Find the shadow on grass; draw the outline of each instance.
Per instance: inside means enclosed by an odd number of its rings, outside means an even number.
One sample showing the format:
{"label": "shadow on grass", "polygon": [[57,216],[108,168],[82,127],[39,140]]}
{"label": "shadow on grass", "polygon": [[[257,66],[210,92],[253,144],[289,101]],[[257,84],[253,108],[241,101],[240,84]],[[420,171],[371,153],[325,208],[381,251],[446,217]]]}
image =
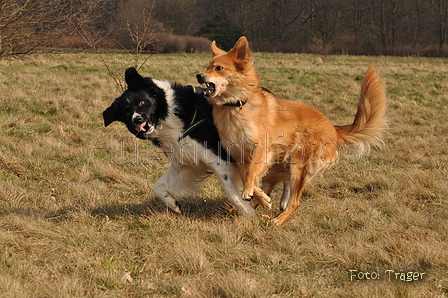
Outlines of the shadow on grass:
{"label": "shadow on grass", "polygon": [[133,204],[106,204],[88,209],[81,207],[72,207],[62,208],[53,212],[48,213],[28,208],[11,210],[1,213],[0,216],[12,214],[27,216],[33,216],[42,217],[48,220],[58,222],[72,220],[78,213],[86,212],[95,217],[107,217],[111,219],[116,219],[126,217],[140,216],[151,217],[155,217],[161,214],[169,214],[174,217],[184,217],[193,219],[206,220],[221,218],[234,218],[237,214],[236,209],[223,199],[214,199],[206,200],[196,197],[186,197],[180,203],[182,214],[177,214],[172,211],[161,201],[157,198],[152,198],[141,203]]}
{"label": "shadow on grass", "polygon": [[203,198],[193,197],[187,197],[179,202],[182,214],[177,214],[170,209],[161,201],[157,198],[153,198],[139,204],[113,204],[100,206],[91,210],[91,214],[94,216],[108,216],[109,218],[113,218],[129,216],[156,216],[162,213],[168,213],[174,216],[183,216],[188,218],[208,220],[212,218],[225,218],[234,217],[237,213],[234,207],[224,200],[222,199],[216,199],[204,200]]}
{"label": "shadow on grass", "polygon": [[141,202],[143,203],[129,204],[106,204],[93,208],[89,211],[92,216],[107,216],[112,219],[120,217],[135,216],[152,216],[159,213],[167,212],[167,208],[160,202],[155,198],[148,200]]}
{"label": "shadow on grass", "polygon": [[121,204],[114,203],[101,205],[93,208],[87,208],[84,206],[69,206],[50,212],[37,208],[19,208],[7,210],[0,212],[0,216],[15,215],[29,217],[39,217],[56,222],[72,220],[77,214],[86,213],[96,217],[107,217],[111,219],[116,219],[126,217],[140,216],[151,217],[155,217],[161,214],[169,214],[174,217],[184,217],[193,219],[206,220],[221,218],[233,218],[238,215],[236,209],[224,199],[206,199],[199,197],[186,197],[179,202],[182,214],[177,214],[172,211],[156,196],[151,199],[134,204],[125,203]]}

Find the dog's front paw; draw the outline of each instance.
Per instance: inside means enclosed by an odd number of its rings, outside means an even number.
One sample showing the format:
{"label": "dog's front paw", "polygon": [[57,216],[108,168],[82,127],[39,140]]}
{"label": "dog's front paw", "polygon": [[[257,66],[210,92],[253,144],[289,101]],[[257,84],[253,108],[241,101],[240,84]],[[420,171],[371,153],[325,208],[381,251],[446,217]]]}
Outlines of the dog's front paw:
{"label": "dog's front paw", "polygon": [[260,188],[256,187],[254,190],[254,198],[250,203],[253,208],[256,208],[256,206],[260,205],[264,208],[271,209],[272,206],[270,197],[263,192]]}
{"label": "dog's front paw", "polygon": [[252,201],[254,198],[253,192],[245,191],[243,191],[242,195],[242,199],[246,201]]}

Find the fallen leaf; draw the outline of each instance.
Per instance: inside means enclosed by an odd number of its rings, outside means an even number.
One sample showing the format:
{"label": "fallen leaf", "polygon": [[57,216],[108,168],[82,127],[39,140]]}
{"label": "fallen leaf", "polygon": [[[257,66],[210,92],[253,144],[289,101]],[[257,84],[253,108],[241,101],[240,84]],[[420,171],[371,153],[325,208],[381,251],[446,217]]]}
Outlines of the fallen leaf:
{"label": "fallen leaf", "polygon": [[134,281],[132,277],[131,278],[131,274],[130,271],[129,271],[125,269],[126,270],[122,273],[122,277],[121,278],[123,282],[127,282],[132,283]]}

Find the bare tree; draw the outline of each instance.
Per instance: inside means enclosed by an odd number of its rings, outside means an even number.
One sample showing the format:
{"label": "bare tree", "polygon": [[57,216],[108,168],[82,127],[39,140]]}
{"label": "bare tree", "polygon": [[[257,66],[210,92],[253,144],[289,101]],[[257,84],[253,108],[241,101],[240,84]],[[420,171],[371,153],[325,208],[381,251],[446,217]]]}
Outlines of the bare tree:
{"label": "bare tree", "polygon": [[[132,41],[134,45],[134,67],[138,69],[140,67],[139,63],[142,53],[148,51],[149,47],[155,38],[155,33],[161,30],[161,29],[157,24],[152,21],[152,13],[154,5],[154,0],[151,7],[148,12],[148,10],[144,8],[142,11],[139,19],[135,21],[127,20],[126,24],[126,28]],[[141,64],[142,65],[149,59],[149,55]]]}
{"label": "bare tree", "polygon": [[342,8],[343,15],[345,19],[344,23],[346,28],[353,34],[356,40],[358,40],[362,37],[361,35],[366,26],[366,19],[368,12],[368,3],[367,5],[368,0],[352,0],[348,1],[345,1],[341,3],[343,5]]}
{"label": "bare tree", "polygon": [[[91,13],[102,9],[108,0],[92,0],[84,9],[85,13],[79,14],[73,20],[77,32],[91,49],[96,50],[102,62],[105,66],[118,89],[123,92],[127,87],[123,79],[121,71],[112,68],[101,52],[97,47],[98,43],[104,39],[110,36],[112,31],[117,28],[121,31],[126,32],[128,38],[132,44],[133,51],[129,56],[132,62],[129,64],[138,69],[152,56],[148,55],[142,60],[143,54],[151,52],[150,48],[154,41],[156,33],[163,31],[160,23],[155,22],[152,17],[155,1],[152,2],[150,7],[145,7],[146,2],[137,0],[128,2],[118,9],[127,13],[118,17],[118,22],[113,25],[101,24],[95,14],[101,18],[101,14]],[[126,45],[121,44],[122,48],[126,49]],[[133,9],[127,9],[132,6]],[[121,43],[116,40],[119,45]]]}
{"label": "bare tree", "polygon": [[319,40],[318,44],[319,48],[323,48],[327,50],[331,49],[331,46],[334,42],[339,25],[340,20],[341,16],[340,4],[335,0],[328,3],[324,0],[312,0],[310,8],[310,22],[311,28],[313,32],[314,38],[314,45]]}
{"label": "bare tree", "polygon": [[113,29],[113,25],[109,23],[109,24],[103,22],[100,12],[106,4],[108,0],[87,0],[81,8],[74,5],[69,6],[71,10],[76,9],[76,13],[74,10],[69,16],[71,27],[76,31],[78,36],[81,37],[88,47],[92,49],[97,49],[99,43],[104,39],[108,38]]}
{"label": "bare tree", "polygon": [[265,20],[266,28],[270,28],[270,30],[266,30],[269,34],[270,38],[281,40],[287,42],[305,25],[312,16],[312,14],[306,13],[306,6],[303,1],[289,0],[280,0],[278,1],[267,1],[269,2],[266,8],[263,18]]}
{"label": "bare tree", "polygon": [[127,2],[122,4],[119,10],[119,14],[117,18],[117,27],[120,29],[114,34],[124,48],[128,49],[132,48],[133,53],[132,54],[133,60],[132,65],[137,68],[137,69],[143,65],[150,56],[148,56],[142,61],[143,54],[149,54],[154,52],[155,43],[157,35],[165,31],[162,24],[154,19],[154,10],[156,1],[149,2],[146,0],[130,0]]}
{"label": "bare tree", "polygon": [[55,3],[50,3],[44,0],[26,0],[22,1],[6,0],[0,2],[0,53],[1,57],[16,55],[22,55],[31,52],[37,47],[43,44],[55,31],[58,26],[66,22],[67,18],[61,10],[60,2],[56,0]]}
{"label": "bare tree", "polygon": [[439,50],[442,51],[444,47],[447,42],[448,34],[448,0],[429,0],[429,6],[430,12],[433,17],[431,23],[437,34],[438,44]]}
{"label": "bare tree", "polygon": [[227,25],[237,28],[253,42],[255,47],[266,50],[293,51],[314,50],[335,52],[348,49],[361,53],[413,54],[420,50],[418,54],[443,55],[448,41],[448,0],[411,0],[407,1],[389,0],[245,0],[167,0],[161,1],[131,0],[0,0],[0,58],[10,56],[26,54],[44,45],[57,46],[57,42],[48,43],[62,37],[72,37],[76,32],[91,49],[96,49],[105,38],[119,40],[122,46],[127,49],[133,48],[133,66],[143,65],[142,54],[157,51],[157,45],[173,45],[172,40],[167,42],[166,36],[170,34],[158,34],[163,30],[172,34],[193,35],[211,19],[217,15],[224,19]]}
{"label": "bare tree", "polygon": [[203,2],[199,0],[164,0],[162,1],[157,1],[154,6],[153,14],[159,22],[163,23],[164,27],[174,31],[179,35],[189,35],[191,36],[198,32],[198,31],[206,19],[211,17],[208,10],[200,8],[205,7],[210,7],[212,1],[208,0]]}
{"label": "bare tree", "polygon": [[[89,25],[94,16],[98,14],[98,10],[103,7],[107,0],[54,0],[50,1],[44,0],[4,0],[0,2],[0,53],[1,57],[17,55],[23,55],[31,52],[37,48],[49,44],[54,44],[54,41],[61,37],[69,36],[75,31],[81,32],[86,41],[91,42],[98,42],[90,36],[97,33],[100,26],[98,22],[94,31]],[[100,15],[95,19],[100,21]]]}

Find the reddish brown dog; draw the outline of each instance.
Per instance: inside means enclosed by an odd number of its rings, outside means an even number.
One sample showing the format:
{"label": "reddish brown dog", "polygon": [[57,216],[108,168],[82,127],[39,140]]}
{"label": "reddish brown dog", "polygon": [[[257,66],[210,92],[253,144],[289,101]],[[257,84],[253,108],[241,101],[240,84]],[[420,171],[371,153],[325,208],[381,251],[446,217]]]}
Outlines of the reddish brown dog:
{"label": "reddish brown dog", "polygon": [[207,84],[205,94],[213,108],[214,121],[224,146],[236,161],[244,184],[242,198],[251,199],[260,179],[269,171],[270,179],[264,181],[263,191],[269,195],[278,182],[287,180],[291,187],[290,197],[286,204],[281,208],[282,212],[273,220],[276,224],[283,225],[298,207],[304,186],[315,176],[334,164],[348,143],[361,154],[369,151],[371,145],[378,145],[381,141],[381,134],[386,126],[385,112],[386,108],[385,84],[380,80],[373,65],[370,66],[363,81],[357,112],[353,124],[342,126],[334,126],[324,114],[307,104],[277,97],[259,85],[258,73],[254,67],[250,48],[246,38],[242,36],[228,53],[220,49],[212,42],[213,57],[208,65],[207,71],[197,76],[199,83]]}

